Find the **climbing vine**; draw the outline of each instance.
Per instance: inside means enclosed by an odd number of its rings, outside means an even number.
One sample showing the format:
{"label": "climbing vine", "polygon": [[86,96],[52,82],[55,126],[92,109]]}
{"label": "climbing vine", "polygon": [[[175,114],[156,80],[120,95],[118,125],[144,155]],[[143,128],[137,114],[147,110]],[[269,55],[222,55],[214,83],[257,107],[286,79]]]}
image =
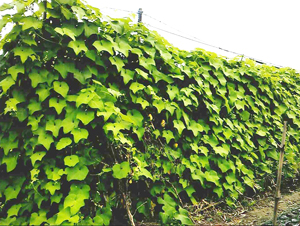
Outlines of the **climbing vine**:
{"label": "climbing vine", "polygon": [[171,45],[154,31],[150,31],[143,25],[132,22],[130,18],[115,19],[101,15],[100,10],[76,0],[32,0],[22,1],[15,0],[11,3],[0,6],[0,11],[15,9],[17,13],[4,13],[0,22],[0,31],[9,24],[14,26],[0,41],[0,225],[23,224],[38,225],[47,223],[52,225],[69,224],[94,225],[108,225],[117,222],[158,219],[164,224],[168,223],[193,224],[185,204],[197,204],[202,198],[225,199],[228,205],[233,206],[238,197],[250,189],[256,190],[264,188],[264,178],[275,172],[274,162],[278,159],[276,148],[281,136],[282,120],[287,120],[289,125],[284,170],[285,176],[292,177],[299,170],[299,153],[298,148],[300,120],[299,108],[300,100],[299,74],[288,68],[279,69],[264,65],[259,65],[248,59],[237,58],[230,60],[200,49],[190,52],[179,50]]}

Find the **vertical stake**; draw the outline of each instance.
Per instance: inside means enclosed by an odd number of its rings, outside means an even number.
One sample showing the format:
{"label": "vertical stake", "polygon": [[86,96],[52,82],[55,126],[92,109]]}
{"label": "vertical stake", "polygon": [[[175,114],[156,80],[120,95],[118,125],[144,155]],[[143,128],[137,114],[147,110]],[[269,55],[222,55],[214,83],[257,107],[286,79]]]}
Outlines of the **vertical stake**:
{"label": "vertical stake", "polygon": [[284,157],[284,151],[285,143],[287,128],[287,121],[284,121],[284,123],[282,139],[281,145],[279,146],[280,154],[278,169],[277,180],[275,195],[275,203],[274,208],[273,225],[275,226],[276,224],[277,218],[278,204],[281,197],[280,189],[281,183],[282,170]]}
{"label": "vertical stake", "polygon": [[138,13],[138,23],[142,22],[142,12],[143,14],[142,8],[139,8]]}

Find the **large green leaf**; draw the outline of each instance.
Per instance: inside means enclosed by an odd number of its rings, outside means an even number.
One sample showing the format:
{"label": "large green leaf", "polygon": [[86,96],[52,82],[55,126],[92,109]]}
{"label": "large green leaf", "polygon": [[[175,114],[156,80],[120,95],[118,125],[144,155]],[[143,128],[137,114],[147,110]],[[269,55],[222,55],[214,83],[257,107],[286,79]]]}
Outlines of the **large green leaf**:
{"label": "large green leaf", "polygon": [[61,150],[65,148],[71,144],[72,144],[72,140],[68,137],[64,137],[63,139],[62,137],[56,145],[56,149],[58,150]]}
{"label": "large green leaf", "polygon": [[69,42],[68,47],[72,48],[74,51],[77,56],[80,52],[82,52],[83,50],[84,53],[88,50],[86,46],[84,41],[80,40],[75,40],[77,41],[73,41]]}
{"label": "large green leaf", "polygon": [[54,90],[62,96],[65,97],[67,96],[69,89],[69,87],[67,83],[63,82],[55,81],[53,84]]}
{"label": "large green leaf", "polygon": [[49,102],[49,107],[54,107],[58,115],[60,115],[61,114],[63,109],[67,106],[66,100],[64,99],[59,99],[54,97],[50,99]]}
{"label": "large green leaf", "polygon": [[20,20],[20,21],[22,25],[22,30],[26,30],[30,28],[38,29],[42,28],[43,24],[43,22],[42,21],[37,19],[38,18],[31,16],[27,16],[29,17],[25,17]]}
{"label": "large green leaf", "polygon": [[95,117],[95,113],[92,111],[79,111],[76,116],[77,118],[78,119],[85,125],[89,124]]}
{"label": "large green leaf", "polygon": [[0,86],[2,89],[4,94],[5,93],[10,89],[9,88],[15,84],[15,83],[14,79],[10,76],[7,76],[6,78],[1,81],[0,82]]}
{"label": "large green leaf", "polygon": [[73,167],[74,166],[79,162],[79,159],[77,155],[73,155],[69,156],[66,156],[64,159],[64,164],[67,166]]}
{"label": "large green leaf", "polygon": [[49,134],[45,132],[47,131],[41,131],[39,134],[38,139],[38,143],[42,145],[47,149],[45,150],[49,150],[51,145],[54,141],[52,136]]}
{"label": "large green leaf", "polygon": [[72,134],[74,138],[74,142],[77,143],[82,139],[87,139],[89,134],[87,130],[85,129],[79,128],[75,128],[77,129],[73,129],[71,132],[71,134]]}
{"label": "large green leaf", "polygon": [[45,189],[49,191],[51,195],[54,195],[56,190],[60,190],[61,186],[62,185],[58,182],[51,181],[49,182],[45,185]]}
{"label": "large green leaf", "polygon": [[21,60],[22,63],[26,63],[25,62],[29,57],[33,57],[32,55],[36,54],[35,53],[31,48],[23,47],[15,47],[13,51],[15,56],[19,56]]}
{"label": "large green leaf", "polygon": [[42,151],[41,152],[37,152],[30,156],[31,162],[32,162],[32,166],[34,166],[36,162],[37,161],[41,161],[46,154],[46,152]]}
{"label": "large green leaf", "polygon": [[103,51],[107,51],[107,52],[111,54],[109,55],[114,55],[113,47],[117,44],[111,42],[111,41],[106,40],[103,40],[99,41],[95,41],[93,44],[93,45],[97,50],[99,52]]}
{"label": "large green leaf", "polygon": [[118,179],[122,179],[127,177],[131,170],[129,162],[123,162],[119,164],[115,164],[112,169],[113,171],[113,177]]}
{"label": "large green leaf", "polygon": [[78,164],[74,167],[67,167],[65,170],[65,171],[67,175],[67,180],[69,181],[73,180],[77,180],[81,181],[85,179],[88,174],[89,170],[85,165],[80,165]]}
{"label": "large green leaf", "polygon": [[8,75],[9,73],[16,82],[19,73],[22,74],[26,73],[25,72],[24,66],[19,64],[13,66],[9,68],[8,69]]}

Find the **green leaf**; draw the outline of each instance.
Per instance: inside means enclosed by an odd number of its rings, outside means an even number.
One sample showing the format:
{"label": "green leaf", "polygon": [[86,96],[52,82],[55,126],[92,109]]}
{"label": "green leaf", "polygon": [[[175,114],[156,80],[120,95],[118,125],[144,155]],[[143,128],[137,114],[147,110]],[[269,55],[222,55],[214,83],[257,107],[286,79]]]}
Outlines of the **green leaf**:
{"label": "green leaf", "polygon": [[36,69],[32,70],[29,74],[30,75],[28,75],[31,80],[32,87],[35,88],[36,88],[38,84],[47,82],[47,76],[48,72],[45,70],[34,70]]}
{"label": "green leaf", "polygon": [[18,216],[18,213],[20,209],[22,206],[22,204],[14,204],[16,205],[12,205],[11,207],[7,212],[7,217],[16,216]]}
{"label": "green leaf", "polygon": [[65,97],[67,96],[69,89],[69,87],[67,83],[63,82],[55,81],[53,84],[54,90],[62,96]]}
{"label": "green leaf", "polygon": [[14,4],[12,3],[5,3],[0,6],[0,11],[4,11],[9,9],[13,9],[14,8]]}
{"label": "green leaf", "polygon": [[241,119],[244,121],[248,121],[249,117],[250,117],[250,113],[248,111],[244,111],[239,115],[241,115]]}
{"label": "green leaf", "polygon": [[35,212],[31,214],[30,221],[30,225],[41,225],[45,222],[47,222],[47,218],[46,216],[47,212],[46,211],[41,209],[38,213]]}
{"label": "green leaf", "polygon": [[1,165],[2,164],[6,164],[6,171],[9,172],[13,171],[16,167],[17,166],[19,153],[11,153],[11,152],[7,155],[3,156],[2,161]]}
{"label": "green leaf", "polygon": [[45,189],[49,191],[51,195],[54,195],[56,190],[60,190],[61,186],[62,185],[58,182],[51,181],[49,182],[45,185]]}
{"label": "green leaf", "polygon": [[219,180],[220,178],[217,172],[212,170],[208,171],[206,171],[205,174],[205,179],[210,182],[214,183],[216,186],[220,186]]}
{"label": "green leaf", "polygon": [[160,112],[165,109],[166,105],[166,104],[163,100],[159,100],[155,99],[153,102],[153,106],[156,108],[158,113],[162,113]]}
{"label": "green leaf", "polygon": [[58,115],[60,115],[61,114],[63,109],[67,106],[66,100],[65,99],[61,99],[55,98],[54,97],[50,99],[49,102],[49,107],[54,107]]}
{"label": "green leaf", "polygon": [[66,134],[70,132],[75,128],[76,128],[79,122],[78,120],[74,120],[71,116],[66,116],[66,117],[62,122],[63,132]]}
{"label": "green leaf", "polygon": [[119,44],[116,46],[114,46],[115,50],[116,50],[122,53],[127,57],[128,57],[130,49],[131,51],[132,49],[132,48],[127,42],[127,40],[125,40],[125,41],[121,39],[117,40],[116,38],[116,42]]}
{"label": "green leaf", "polygon": [[172,131],[168,130],[164,130],[162,135],[166,140],[167,145],[171,140],[171,139],[175,139],[173,134]]}
{"label": "green leaf", "polygon": [[262,127],[256,131],[256,134],[263,137],[266,136],[268,131],[267,132],[266,128]]}
{"label": "green leaf", "polygon": [[66,168],[65,171],[67,175],[67,180],[69,181],[73,180],[77,180],[81,181],[85,179],[88,174],[89,170],[88,169],[85,165],[76,165],[76,166],[71,168],[69,167]]}
{"label": "green leaf", "polygon": [[72,134],[74,138],[74,142],[77,143],[82,139],[87,139],[89,134],[87,130],[86,129],[78,128],[77,129],[73,129],[71,133]]}
{"label": "green leaf", "polygon": [[217,187],[213,189],[213,193],[214,191],[218,196],[220,198],[224,196],[224,192],[222,187]]}
{"label": "green leaf", "polygon": [[125,65],[123,61],[123,60],[116,56],[113,56],[109,57],[110,62],[114,65],[116,66],[118,72],[121,72],[124,65]]}
{"label": "green leaf", "polygon": [[144,85],[137,82],[133,82],[130,86],[129,88],[132,92],[133,91],[134,94],[140,90],[144,89],[146,87]]}
{"label": "green leaf", "polygon": [[95,115],[93,111],[79,111],[76,116],[77,120],[78,119],[85,125],[89,124],[95,117]]}
{"label": "green leaf", "polygon": [[93,42],[93,46],[97,49],[98,52],[105,51],[106,51],[112,55],[114,55],[113,46],[114,48],[115,44],[111,42],[106,40],[104,40],[98,41],[100,40]]}
{"label": "green leaf", "polygon": [[67,28],[62,28],[58,27],[54,29],[56,32],[63,36],[66,35],[72,39],[74,41],[76,40],[75,36],[77,35],[73,33],[73,31]]}
{"label": "green leaf", "polygon": [[77,41],[73,41],[69,42],[68,47],[72,48],[74,51],[77,56],[81,51],[85,52],[89,50],[88,49],[86,46],[84,41],[78,40]]}
{"label": "green leaf", "polygon": [[70,194],[65,198],[64,203],[64,208],[70,207],[70,211],[72,215],[76,214],[80,209],[82,207],[85,205],[84,199],[83,199],[79,196],[75,194]]}
{"label": "green leaf", "polygon": [[75,71],[75,67],[74,63],[63,62],[59,62],[55,64],[54,69],[58,71],[62,77],[62,78],[66,79],[66,78],[68,74],[68,72],[73,72]]}
{"label": "green leaf", "polygon": [[76,101],[76,105],[77,109],[81,104],[87,104],[94,98],[96,94],[92,92],[88,91],[84,91],[86,92],[81,92],[77,98]]}
{"label": "green leaf", "polygon": [[61,200],[63,195],[62,194],[61,192],[60,194],[56,194],[52,195],[50,199],[51,199],[51,204],[54,203],[58,203],[59,204]]}
{"label": "green leaf", "polygon": [[56,149],[59,150],[61,150],[65,148],[71,144],[72,144],[72,140],[70,138],[66,137],[63,138],[62,137],[56,145]]}
{"label": "green leaf", "polygon": [[[70,220],[71,216],[70,209],[68,206],[67,208],[65,208],[61,210],[57,213],[57,217],[55,223],[55,225],[59,225],[65,221]],[[61,1],[63,0],[59,0]]]}
{"label": "green leaf", "polygon": [[112,169],[113,169],[113,177],[119,179],[121,179],[126,178],[131,171],[130,165],[129,162],[123,162],[119,164],[115,164]]}
{"label": "green leaf", "polygon": [[183,130],[185,129],[185,126],[183,122],[179,120],[175,120],[173,121],[174,127],[175,128],[176,128],[178,132],[179,135],[181,135]]}
{"label": "green leaf", "polygon": [[58,168],[48,165],[47,164],[44,168],[48,179],[51,180],[56,181],[60,179],[62,175],[66,174],[65,173],[63,169]]}
{"label": "green leaf", "polygon": [[10,76],[8,76],[0,82],[0,87],[2,87],[4,95],[7,91],[8,89],[9,91],[9,88],[15,84],[15,83],[14,79]]}
{"label": "green leaf", "polygon": [[16,82],[19,73],[21,74],[25,74],[25,70],[23,65],[18,64],[13,66],[9,68],[8,69],[8,75],[9,73]]}
{"label": "green leaf", "polygon": [[4,192],[4,193],[6,200],[5,200],[6,202],[10,200],[15,199],[17,198],[20,191],[25,180],[25,176],[24,178],[19,178],[14,181],[13,184],[7,187],[6,188]]}
{"label": "green leaf", "polygon": [[7,114],[9,112],[16,112],[17,110],[17,104],[21,103],[16,99],[14,98],[11,98],[9,99],[5,102],[6,106],[6,108],[4,110],[4,114]]}
{"label": "green leaf", "polygon": [[39,136],[38,137],[38,143],[42,145],[47,149],[45,150],[49,150],[52,143],[54,142],[53,137],[45,132],[40,132]]}
{"label": "green leaf", "polygon": [[43,22],[32,16],[27,16],[29,17],[24,17],[20,20],[21,26],[22,24],[22,29],[23,31],[29,29],[29,28],[33,28],[37,30],[42,28],[43,24]]}
{"label": "green leaf", "polygon": [[36,53],[30,48],[26,47],[17,47],[13,49],[13,50],[15,56],[20,56],[22,64],[23,63],[25,63],[25,62],[28,58],[29,57],[30,57]]}
{"label": "green leaf", "polygon": [[94,34],[98,34],[98,26],[96,24],[86,21],[84,21],[84,33],[86,37],[89,37]]}
{"label": "green leaf", "polygon": [[47,121],[46,125],[45,130],[48,131],[52,132],[52,134],[54,137],[58,137],[60,129],[61,129],[62,125],[62,121],[59,119],[54,120],[54,117],[49,117],[48,119],[47,117]]}
{"label": "green leaf", "polygon": [[36,101],[37,100],[31,99],[29,104],[28,105],[29,114],[31,114],[31,116],[34,112],[42,110],[41,103]]}
{"label": "green leaf", "polygon": [[170,100],[173,100],[179,93],[179,88],[178,90],[177,86],[168,85],[167,88],[167,92],[170,98]]}
{"label": "green leaf", "polygon": [[204,130],[201,124],[200,123],[193,120],[190,120],[190,122],[188,126],[187,125],[187,129],[192,131],[195,137],[201,132],[205,131]]}
{"label": "green leaf", "polygon": [[148,102],[140,97],[139,96],[136,100],[136,103],[140,104],[142,107],[144,109],[150,105],[149,102]]}
{"label": "green leaf", "polygon": [[121,71],[121,75],[123,78],[124,84],[126,84],[131,80],[135,77],[134,76],[135,72],[128,69],[126,69],[122,68]]}
{"label": "green leaf", "polygon": [[46,152],[42,151],[41,152],[37,152],[30,156],[31,162],[32,162],[32,166],[34,166],[36,162],[37,161],[41,161],[46,154]]}
{"label": "green leaf", "polygon": [[145,79],[147,80],[148,78],[148,73],[145,72],[138,68],[136,68],[135,71],[136,71],[138,75],[140,75]]}
{"label": "green leaf", "polygon": [[69,156],[66,156],[64,159],[64,164],[67,166],[73,167],[74,166],[79,162],[79,159],[77,155],[73,155]]}
{"label": "green leaf", "polygon": [[179,213],[175,214],[174,218],[180,221],[181,223],[181,225],[194,225],[194,224],[189,217],[189,212],[186,210],[180,207],[179,209]]}
{"label": "green leaf", "polygon": [[230,184],[231,184],[237,181],[237,179],[235,173],[232,172],[228,174],[225,178],[229,185]]}
{"label": "green leaf", "polygon": [[220,146],[216,146],[213,148],[215,152],[223,157],[226,157],[227,156],[229,152],[226,148]]}

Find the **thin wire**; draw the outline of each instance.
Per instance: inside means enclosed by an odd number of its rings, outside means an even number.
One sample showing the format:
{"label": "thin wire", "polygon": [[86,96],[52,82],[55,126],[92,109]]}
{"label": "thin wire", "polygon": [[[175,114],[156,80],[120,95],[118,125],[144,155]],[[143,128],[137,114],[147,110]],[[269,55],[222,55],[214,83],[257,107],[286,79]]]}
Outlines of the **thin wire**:
{"label": "thin wire", "polygon": [[117,8],[107,7],[102,7],[105,9],[117,10],[125,12],[133,13],[137,13],[132,11],[126,10],[125,10]]}
{"label": "thin wire", "polygon": [[235,52],[230,50],[224,49],[224,48],[209,44],[198,40],[193,38],[191,38],[178,34],[153,26],[154,25],[144,23],[144,24],[154,28],[161,31],[171,34],[175,36],[177,36],[191,41],[215,48],[226,52],[241,56],[248,58],[257,62],[257,63],[264,64],[268,64],[278,68],[283,68],[283,66],[282,66],[268,62],[258,59],[252,57],[247,55]]}
{"label": "thin wire", "polygon": [[[149,15],[144,13],[143,15],[148,17],[159,22],[160,23],[180,33],[184,33],[191,37],[188,37],[160,28],[157,27],[147,23],[144,23],[144,24],[154,28],[161,31],[171,34],[175,36],[179,37],[204,45],[226,52],[231,53],[236,55],[245,57],[255,61],[260,64],[266,64],[271,65],[278,68],[283,68],[284,66],[268,62],[240,53],[234,51],[228,50],[224,48],[210,44],[207,43],[198,38],[181,31],[160,20],[153,17]],[[131,11],[117,8],[107,7],[102,7],[105,8],[113,10],[117,10],[126,12],[133,13],[135,14],[136,12]]]}

